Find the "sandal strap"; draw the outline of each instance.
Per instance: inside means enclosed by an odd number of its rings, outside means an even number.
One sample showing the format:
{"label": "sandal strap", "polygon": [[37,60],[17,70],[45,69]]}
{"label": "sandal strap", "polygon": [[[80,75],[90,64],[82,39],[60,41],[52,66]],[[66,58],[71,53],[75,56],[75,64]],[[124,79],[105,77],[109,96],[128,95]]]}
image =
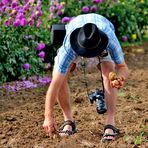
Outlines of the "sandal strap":
{"label": "sandal strap", "polygon": [[115,134],[104,134],[103,137],[110,137],[108,136],[114,137],[117,135]]}
{"label": "sandal strap", "polygon": [[120,133],[119,129],[118,129],[112,125],[108,124],[106,126],[105,124],[104,131],[107,129],[112,129],[115,135],[116,135]]}
{"label": "sandal strap", "polygon": [[73,135],[75,132],[67,130],[65,131],[60,130],[59,133],[63,133],[69,135]]}
{"label": "sandal strap", "polygon": [[[67,120],[66,122],[65,120],[59,129],[59,133],[65,133],[69,135],[71,135],[77,132],[77,128],[76,127],[75,121]],[[63,130],[66,125],[70,125],[72,127],[72,131],[66,130],[67,131],[63,131]]]}

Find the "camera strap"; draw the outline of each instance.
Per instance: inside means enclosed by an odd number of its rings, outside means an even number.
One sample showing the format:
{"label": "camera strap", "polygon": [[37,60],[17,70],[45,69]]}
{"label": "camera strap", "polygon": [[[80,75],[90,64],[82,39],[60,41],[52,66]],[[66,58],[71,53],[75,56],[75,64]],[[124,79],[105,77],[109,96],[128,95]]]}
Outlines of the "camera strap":
{"label": "camera strap", "polygon": [[[81,57],[81,64],[83,71],[84,77],[84,81],[86,88],[87,94],[89,97],[88,83],[87,84],[86,70],[86,64],[84,58],[85,57]],[[101,77],[102,85],[103,95],[104,93],[104,86],[103,79],[101,65],[100,67]],[[99,64],[101,64],[101,61],[99,56],[98,55]]]}
{"label": "camera strap", "polygon": [[86,71],[85,67],[86,69],[86,64],[84,60],[84,57],[81,57],[81,64],[83,71],[84,77],[84,81],[86,88],[87,95],[89,96],[88,84],[87,81],[86,75]]}
{"label": "camera strap", "polygon": [[104,93],[104,87],[103,78],[101,65],[101,61],[99,55],[98,58],[100,66],[101,78],[102,85],[103,95]]}

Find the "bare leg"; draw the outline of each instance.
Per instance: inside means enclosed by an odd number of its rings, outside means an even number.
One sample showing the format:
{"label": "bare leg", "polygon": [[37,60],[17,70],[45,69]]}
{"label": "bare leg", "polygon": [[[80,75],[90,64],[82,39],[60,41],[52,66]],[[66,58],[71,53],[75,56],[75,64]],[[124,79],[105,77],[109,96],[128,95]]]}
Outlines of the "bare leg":
{"label": "bare leg", "polygon": [[59,93],[58,100],[59,103],[63,113],[64,119],[64,121],[69,120],[73,120],[72,113],[71,105],[70,98],[70,90],[67,82],[67,78],[62,85]]}
{"label": "bare leg", "polygon": [[[105,124],[108,124],[115,125],[115,117],[116,107],[117,93],[117,89],[111,87],[109,83],[109,79],[108,78],[109,72],[114,71],[115,71],[115,66],[113,62],[109,62],[105,61],[101,63],[101,66],[103,78],[104,82],[103,80],[105,92],[105,99],[107,107],[107,115],[106,119]],[[110,129],[106,129],[105,133],[110,133],[110,135],[113,131]]]}
{"label": "bare leg", "polygon": [[[71,70],[70,69],[67,73],[67,75],[63,83],[59,92],[58,99],[59,104],[62,110],[64,118],[64,121],[70,120],[73,121],[72,111],[71,107],[70,96],[70,91],[69,86],[67,80],[68,82],[68,76]],[[72,128],[70,125],[66,125],[63,130],[63,131],[70,130],[71,132]],[[65,136],[65,134],[63,133],[59,134],[62,136]]]}

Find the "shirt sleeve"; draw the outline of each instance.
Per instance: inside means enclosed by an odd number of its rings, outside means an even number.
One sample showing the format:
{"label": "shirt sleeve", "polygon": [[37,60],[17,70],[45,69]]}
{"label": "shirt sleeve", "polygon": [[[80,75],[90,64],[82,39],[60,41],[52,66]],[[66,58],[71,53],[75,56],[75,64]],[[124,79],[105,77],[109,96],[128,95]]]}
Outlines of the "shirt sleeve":
{"label": "shirt sleeve", "polygon": [[113,32],[112,35],[109,39],[109,43],[107,48],[109,51],[112,58],[116,65],[117,64],[121,64],[123,62],[124,58],[124,56],[123,51],[119,42],[115,34]]}
{"label": "shirt sleeve", "polygon": [[63,74],[67,74],[65,73],[67,72],[69,67],[73,60],[74,61],[76,58],[76,56],[73,51],[70,45],[70,43],[69,45],[67,41],[66,43],[68,44],[64,44],[63,42],[63,45],[59,48],[56,58],[55,56],[55,61],[54,68],[56,69]]}

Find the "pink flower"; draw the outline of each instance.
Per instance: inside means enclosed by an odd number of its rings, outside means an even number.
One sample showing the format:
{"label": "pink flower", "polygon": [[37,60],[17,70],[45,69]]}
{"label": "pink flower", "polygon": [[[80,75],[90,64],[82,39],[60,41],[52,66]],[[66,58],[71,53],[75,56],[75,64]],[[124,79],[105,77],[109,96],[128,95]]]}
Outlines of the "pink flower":
{"label": "pink flower", "polygon": [[39,27],[43,24],[42,23],[41,19],[38,19],[37,23],[36,28],[41,28]]}
{"label": "pink flower", "polygon": [[58,10],[56,14],[59,16],[64,14],[64,10]]}
{"label": "pink flower", "polygon": [[54,14],[52,12],[49,16],[49,20],[53,20],[54,16]]}
{"label": "pink flower", "polygon": [[129,39],[128,38],[125,34],[123,37],[122,35],[122,41],[125,42]]}
{"label": "pink flower", "polygon": [[37,11],[36,15],[37,13],[37,17],[43,16],[42,15],[42,11],[40,10],[38,11]]}
{"label": "pink flower", "polygon": [[24,14],[22,13],[18,13],[16,18],[19,19],[20,19],[24,18]]}
{"label": "pink flower", "polygon": [[51,78],[49,77],[39,77],[38,81],[43,84],[49,84],[51,82]]}
{"label": "pink flower", "polygon": [[26,3],[30,0],[24,0],[24,3]]}
{"label": "pink flower", "polygon": [[23,6],[23,10],[26,11],[28,10],[30,6],[29,3],[25,3],[27,4]]}
{"label": "pink flower", "polygon": [[68,23],[70,21],[70,17],[65,17],[63,18],[62,18],[61,22],[64,23]]}
{"label": "pink flower", "polygon": [[43,43],[39,43],[36,49],[39,50],[41,50],[45,48],[45,44]]}
{"label": "pink flower", "polygon": [[104,0],[93,0],[93,2],[97,4],[102,2]]}
{"label": "pink flower", "polygon": [[48,65],[48,68],[51,68],[51,63],[46,64]]}
{"label": "pink flower", "polygon": [[92,13],[93,11],[95,13],[97,10],[97,6],[95,5],[90,8]]}
{"label": "pink flower", "polygon": [[35,17],[35,14],[33,12],[30,17],[32,19],[36,18]]}
{"label": "pink flower", "polygon": [[46,52],[42,51],[37,55],[41,58],[44,58],[45,57],[45,53]]}
{"label": "pink flower", "polygon": [[0,8],[4,5],[1,1],[0,3]]}
{"label": "pink flower", "polygon": [[22,26],[26,26],[27,24],[27,20],[24,18],[21,19],[21,24]]}
{"label": "pink flower", "polygon": [[50,6],[49,10],[51,11],[49,12],[54,12],[55,8],[54,6]]}
{"label": "pink flower", "polygon": [[89,7],[87,6],[83,6],[82,9],[83,14],[84,13],[88,13],[89,11]]}
{"label": "pink flower", "polygon": [[30,68],[30,64],[28,63],[25,63],[25,65],[24,63],[22,67],[24,67],[22,68],[28,71]]}
{"label": "pink flower", "polygon": [[32,19],[28,21],[28,26],[32,26],[34,23],[34,19]]}
{"label": "pink flower", "polygon": [[64,8],[64,6],[59,4],[60,5],[57,5],[56,9],[59,10]]}
{"label": "pink flower", "polygon": [[1,12],[5,12],[6,8],[5,4],[4,6],[1,7]]}
{"label": "pink flower", "polygon": [[2,2],[5,6],[6,4],[7,6],[8,0],[2,0]]}
{"label": "pink flower", "polygon": [[12,23],[11,22],[9,19],[4,21],[4,26],[8,26]]}
{"label": "pink flower", "polygon": [[12,8],[14,8],[18,5],[17,2],[12,2],[11,5]]}
{"label": "pink flower", "polygon": [[21,23],[20,19],[16,19],[16,20],[13,24],[14,27],[17,27],[21,25]]}

